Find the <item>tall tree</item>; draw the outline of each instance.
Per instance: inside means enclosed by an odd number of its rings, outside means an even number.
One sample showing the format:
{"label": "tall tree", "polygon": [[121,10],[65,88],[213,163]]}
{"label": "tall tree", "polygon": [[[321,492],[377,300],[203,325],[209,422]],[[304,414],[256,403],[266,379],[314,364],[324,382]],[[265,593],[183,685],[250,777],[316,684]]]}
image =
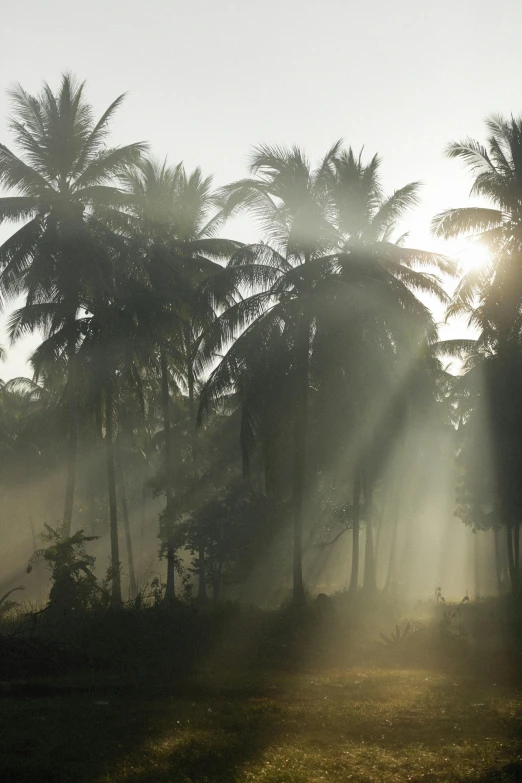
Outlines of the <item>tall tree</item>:
{"label": "tall tree", "polygon": [[207,382],[202,398],[201,411],[208,409],[216,398],[233,390],[239,391],[243,398],[243,442],[256,443],[259,430],[259,413],[252,394],[252,355],[267,356],[267,349],[274,351],[268,362],[269,368],[286,364],[286,387],[292,387],[293,410],[285,412],[292,417],[293,590],[295,602],[302,603],[305,595],[302,571],[302,539],[307,463],[310,355],[314,322],[323,287],[331,277],[333,261],[328,253],[335,243],[335,232],[328,220],[329,199],[328,184],[335,156],[340,146],[336,143],[316,167],[312,167],[301,150],[264,146],[257,148],[252,157],[250,178],[234,183],[226,189],[228,215],[239,208],[251,210],[258,218],[268,244],[251,245],[235,253],[224,272],[212,279],[207,290],[210,302],[217,308],[226,308],[209,329],[202,345],[201,361],[208,364],[216,353],[222,353],[233,338],[237,338]]}
{"label": "tall tree", "polygon": [[[212,188],[212,177],[204,177],[198,168],[188,175],[181,164],[173,167],[146,158],[140,166],[129,171],[125,179],[126,189],[131,198],[132,234],[144,260],[150,286],[149,298],[150,316],[147,323],[151,338],[151,351],[157,350],[159,357],[164,438],[166,507],[165,518],[167,561],[166,600],[173,600],[176,548],[174,528],[176,518],[175,499],[171,392],[174,385],[187,395],[192,432],[191,451],[195,450],[195,392],[196,378],[194,365],[198,338],[193,319],[194,293],[207,276],[221,269],[218,261],[229,256],[239,245],[216,235],[223,222],[223,216]],[[200,589],[202,596],[205,589],[204,566],[201,562]]]}
{"label": "tall tree", "polygon": [[15,194],[0,198],[0,222],[10,221],[23,224],[0,248],[0,289],[3,302],[12,300],[22,293],[25,297],[24,315],[19,318],[19,329],[41,328],[50,337],[57,331],[66,331],[67,393],[69,412],[67,474],[63,521],[69,536],[73,512],[77,442],[77,402],[78,384],[76,358],[79,339],[76,317],[87,292],[94,286],[103,286],[108,229],[102,215],[122,208],[124,197],[113,181],[125,168],[135,163],[144,148],[143,143],[111,148],[107,144],[109,124],[124,97],[117,98],[97,121],[84,97],[84,83],[78,84],[71,75],[64,75],[56,94],[45,82],[41,92],[33,97],[19,85],[10,92],[13,109],[10,126],[21,156],[0,143],[0,183]]}
{"label": "tall tree", "polygon": [[473,176],[471,195],[485,198],[485,205],[450,209],[434,217],[433,228],[435,235],[448,238],[464,235],[488,248],[489,258],[483,266],[464,274],[456,290],[447,315],[467,315],[470,324],[480,331],[476,345],[454,343],[453,349],[468,356],[460,397],[461,409],[464,404],[461,459],[466,467],[459,497],[459,513],[464,520],[478,528],[501,524],[506,527],[509,568],[513,592],[519,589],[519,563],[520,499],[518,495],[520,456],[518,447],[522,414],[518,402],[520,391],[520,368],[522,321],[522,118],[492,116],[485,122],[489,133],[485,145],[470,138],[449,144],[447,156],[463,161]]}
{"label": "tall tree", "polygon": [[[386,197],[383,191],[380,175],[380,159],[376,154],[367,164],[349,148],[336,154],[330,185],[332,202],[331,219],[338,232],[338,273],[342,281],[358,293],[359,307],[343,315],[332,306],[316,332],[315,343],[317,386],[320,392],[319,399],[324,401],[324,391],[328,388],[328,408],[338,411],[335,401],[341,402],[343,424],[335,414],[326,426],[332,443],[351,452],[347,467],[355,473],[353,505],[359,510],[360,484],[364,485],[364,504],[362,511],[366,534],[364,587],[370,592],[376,589],[372,520],[372,501],[374,486],[385,468],[392,444],[406,421],[405,411],[411,400],[416,369],[429,344],[436,339],[436,331],[431,312],[419,299],[419,294],[430,295],[447,304],[448,300],[438,275],[454,273],[454,264],[442,255],[402,246],[405,235],[399,236],[400,221],[419,201],[419,183],[410,183]],[[352,525],[354,539],[351,587],[357,589],[359,522]]]}

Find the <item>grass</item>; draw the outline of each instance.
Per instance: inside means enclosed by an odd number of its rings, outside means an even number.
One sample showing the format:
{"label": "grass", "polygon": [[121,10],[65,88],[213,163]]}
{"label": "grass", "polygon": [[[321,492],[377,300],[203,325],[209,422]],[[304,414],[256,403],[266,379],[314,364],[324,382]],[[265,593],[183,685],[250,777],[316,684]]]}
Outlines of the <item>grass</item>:
{"label": "grass", "polygon": [[430,671],[354,667],[344,671],[285,673],[268,672],[228,674],[208,668],[183,683],[141,683],[101,674],[7,683],[0,690],[0,715],[3,752],[0,757],[0,780],[6,783],[29,781],[64,783],[247,783],[307,783],[357,781],[388,783],[403,781],[517,781],[522,779],[522,691],[509,685]]}
{"label": "grass", "polygon": [[341,596],[326,607],[312,602],[303,611],[288,606],[271,613],[227,604],[203,610],[189,606],[89,613],[61,618],[20,616],[5,624],[0,635],[0,782],[5,783],[315,783],[431,781],[479,783],[522,780],[522,624],[518,609],[500,601],[450,608],[431,605],[426,620],[402,620],[395,607],[377,599],[374,604]]}

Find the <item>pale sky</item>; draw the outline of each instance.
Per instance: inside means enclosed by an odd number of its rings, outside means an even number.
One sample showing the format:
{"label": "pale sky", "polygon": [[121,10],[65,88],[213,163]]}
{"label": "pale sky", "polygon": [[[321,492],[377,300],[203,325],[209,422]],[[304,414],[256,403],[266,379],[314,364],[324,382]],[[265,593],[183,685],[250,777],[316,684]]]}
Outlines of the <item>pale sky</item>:
{"label": "pale sky", "polygon": [[[129,94],[113,125],[113,143],[149,140],[153,152],[174,162],[183,159],[189,169],[199,164],[219,185],[244,175],[249,149],[258,142],[298,144],[316,159],[340,136],[357,150],[363,145],[368,156],[380,152],[385,185],[390,191],[412,180],[424,181],[423,204],[403,226],[410,231],[410,244],[430,249],[436,246],[429,234],[429,219],[444,208],[466,205],[470,183],[459,164],[442,156],[447,142],[467,136],[484,138],[483,119],[492,112],[522,114],[522,46],[522,0],[440,0],[430,3],[420,0],[350,2],[346,0],[193,1],[177,0],[92,0],[86,3],[57,0],[28,0],[4,6],[0,42],[0,141],[11,146],[5,120],[9,109],[5,90],[16,81],[31,93],[39,90],[43,79],[56,88],[62,72],[71,71],[87,83],[87,96],[99,115],[120,92]],[[26,341],[10,349],[7,362],[0,368],[3,379],[26,373],[25,361],[31,343]]]}

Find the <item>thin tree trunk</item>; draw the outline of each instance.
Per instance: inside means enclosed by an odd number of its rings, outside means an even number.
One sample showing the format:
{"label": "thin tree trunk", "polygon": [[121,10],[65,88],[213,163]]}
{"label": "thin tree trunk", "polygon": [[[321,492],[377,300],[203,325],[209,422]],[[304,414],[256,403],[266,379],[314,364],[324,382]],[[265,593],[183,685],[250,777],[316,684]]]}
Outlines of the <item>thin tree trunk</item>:
{"label": "thin tree trunk", "polygon": [[[194,375],[192,357],[192,347],[191,328],[189,322],[185,326],[185,350],[187,381],[187,385],[189,404],[189,414],[191,434],[191,451],[193,478],[195,478],[195,472],[196,468],[195,464],[197,447],[196,438],[196,423],[194,393]],[[197,599],[199,603],[204,604],[208,601],[206,578],[205,553],[205,542],[202,534],[199,535],[197,569],[198,579],[198,592]]]}
{"label": "thin tree trunk", "polygon": [[[193,480],[195,477],[195,472],[196,468],[195,463],[197,450],[196,435],[196,424],[194,390],[194,375],[192,359],[192,342],[190,330],[190,323],[185,326],[185,346],[188,396],[189,400],[189,413],[191,433],[191,454],[192,460]],[[206,577],[205,552],[205,543],[202,533],[199,537],[198,554],[198,592],[197,599],[199,603],[203,604],[207,603],[208,599]]]}
{"label": "thin tree trunk", "polygon": [[353,493],[352,506],[353,510],[352,529],[352,554],[351,575],[349,588],[349,592],[353,594],[357,594],[359,573],[360,526],[360,507],[361,485],[360,471],[356,468],[354,473],[353,486]]}
{"label": "thin tree trunk", "polygon": [[142,488],[141,499],[140,522],[140,538],[142,541],[144,536],[145,530],[146,508],[146,502],[147,490],[144,484]]}
{"label": "thin tree trunk", "polygon": [[187,368],[187,384],[189,400],[189,413],[191,422],[193,429],[193,438],[195,438],[195,428],[196,424],[195,417],[194,390],[194,373],[192,355],[192,340],[190,330],[190,324],[187,324],[185,331],[185,337],[186,347],[185,345]]}
{"label": "thin tree trunk", "polygon": [[366,531],[365,540],[365,557],[363,587],[364,591],[371,594],[376,591],[375,574],[375,568],[373,542],[373,532],[372,528],[373,520],[373,490],[367,473],[365,470],[363,476],[364,494],[364,507]]}
{"label": "thin tree trunk", "polygon": [[204,542],[200,540],[198,550],[198,594],[197,599],[199,603],[203,604],[207,603],[208,599],[206,583],[205,554],[205,547]]}
{"label": "thin tree trunk", "polygon": [[307,454],[308,403],[309,367],[309,344],[310,322],[309,303],[305,303],[305,312],[303,316],[302,334],[298,335],[296,371],[297,371],[298,397],[296,403],[294,425],[293,501],[294,513],[293,536],[293,599],[296,604],[305,604],[305,595],[302,568],[302,547],[304,494],[306,478]]}
{"label": "thin tree trunk", "polygon": [[499,531],[496,526],[494,529],[494,539],[495,559],[495,563],[497,586],[498,594],[501,595],[503,591],[502,576],[502,568],[500,548],[499,537]]}
{"label": "thin tree trunk", "polygon": [[213,592],[213,600],[215,604],[219,601],[221,593],[221,584],[222,568],[221,563],[215,570],[213,576],[212,584]]}
{"label": "thin tree trunk", "polygon": [[474,587],[475,593],[475,600],[478,600],[480,596],[481,580],[480,581],[481,573],[480,565],[479,548],[479,535],[478,531],[474,531],[473,556]]}
{"label": "thin tree trunk", "polygon": [[119,548],[117,518],[117,504],[114,446],[113,437],[113,416],[114,410],[112,380],[106,384],[105,395],[105,439],[107,467],[109,505],[110,536],[111,542],[112,602],[113,607],[118,607],[122,604]]}
{"label": "thin tree trunk", "polygon": [[76,341],[70,338],[67,351],[68,361],[67,373],[68,423],[67,462],[66,489],[65,494],[63,523],[65,531],[65,537],[69,537],[71,532],[74,503],[78,433],[77,398],[77,370]]}
{"label": "thin tree trunk", "polygon": [[302,543],[303,509],[304,481],[305,460],[304,451],[305,446],[303,432],[305,425],[302,416],[296,415],[294,464],[293,479],[293,497],[294,513],[293,536],[293,600],[298,604],[304,603],[305,597],[302,570]]}
{"label": "thin tree trunk", "polygon": [[512,595],[517,595],[519,586],[517,563],[515,561],[514,541],[513,528],[511,525],[506,525],[506,537],[508,560],[508,564],[511,586]]}
{"label": "thin tree trunk", "polygon": [[394,511],[395,516],[394,516],[389,558],[387,574],[383,592],[390,593],[392,588],[395,572],[397,544],[397,538],[399,518],[399,509],[397,505]]}
{"label": "thin tree trunk", "polygon": [[513,594],[518,596],[520,591],[520,526],[517,521],[512,529],[513,531]]}
{"label": "thin tree trunk", "polygon": [[33,552],[37,550],[38,549],[37,542],[34,525],[31,513],[28,514],[28,519],[31,536],[32,548]]}
{"label": "thin tree trunk", "polygon": [[118,443],[116,453],[118,477],[118,481],[120,489],[121,507],[125,537],[127,560],[129,569],[130,589],[131,599],[137,595],[137,586],[135,574],[131,536],[130,529],[128,508],[125,487],[125,480],[123,471],[120,447]]}
{"label": "thin tree trunk", "polygon": [[89,478],[88,487],[88,497],[87,504],[89,511],[89,526],[91,535],[96,535],[96,522],[95,483],[91,475]]}
{"label": "thin tree trunk", "polygon": [[175,596],[175,554],[174,531],[174,515],[173,500],[172,477],[173,471],[171,441],[171,429],[169,395],[169,377],[166,353],[162,345],[160,352],[160,357],[162,381],[162,400],[165,446],[165,479],[166,505],[165,516],[167,543],[167,578],[165,598],[166,602],[172,602]]}
{"label": "thin tree trunk", "polygon": [[374,559],[376,579],[379,572],[378,566],[382,540],[383,522],[384,509],[386,509],[388,497],[388,488],[385,486],[380,512],[376,524],[376,538],[374,550]]}

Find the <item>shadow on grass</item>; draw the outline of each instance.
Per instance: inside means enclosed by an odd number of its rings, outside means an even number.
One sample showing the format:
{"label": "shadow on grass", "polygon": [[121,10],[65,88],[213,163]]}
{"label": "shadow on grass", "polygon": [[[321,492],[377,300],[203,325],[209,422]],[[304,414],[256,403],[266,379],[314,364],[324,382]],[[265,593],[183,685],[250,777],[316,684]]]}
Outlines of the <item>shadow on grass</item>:
{"label": "shadow on grass", "polygon": [[[522,779],[517,753],[520,706],[513,711],[513,690],[466,677],[425,670],[360,669],[319,672],[319,662],[345,661],[352,645],[349,622],[339,625],[334,615],[288,608],[275,613],[225,607],[208,610],[126,612],[79,618],[54,634],[65,657],[49,658],[49,672],[38,671],[38,652],[55,650],[48,636],[40,651],[37,638],[31,641],[18,678],[0,687],[0,735],[3,749],[0,759],[1,783],[49,782],[64,783],[223,783],[248,780],[301,782],[326,773],[333,782],[352,778],[375,782],[395,764],[413,780],[470,781],[481,783]],[[460,777],[464,753],[468,761],[477,776]],[[492,747],[486,759],[481,748]]]}
{"label": "shadow on grass", "polygon": [[253,687],[251,697],[246,688],[231,697],[158,698],[156,693],[140,692],[131,697],[118,695],[107,686],[100,691],[88,694],[82,689],[52,689],[52,696],[42,697],[46,686],[40,685],[37,698],[20,695],[31,691],[15,687],[0,698],[0,715],[3,752],[0,758],[0,780],[4,783],[35,781],[59,783],[103,781],[154,781],[213,782],[233,780],[237,771],[263,751],[273,738],[273,720],[280,717],[282,707],[259,695],[259,687]]}
{"label": "shadow on grass", "polygon": [[517,762],[512,762],[495,769],[491,769],[478,777],[466,778],[470,783],[519,783],[522,779],[522,761],[515,761]]}

